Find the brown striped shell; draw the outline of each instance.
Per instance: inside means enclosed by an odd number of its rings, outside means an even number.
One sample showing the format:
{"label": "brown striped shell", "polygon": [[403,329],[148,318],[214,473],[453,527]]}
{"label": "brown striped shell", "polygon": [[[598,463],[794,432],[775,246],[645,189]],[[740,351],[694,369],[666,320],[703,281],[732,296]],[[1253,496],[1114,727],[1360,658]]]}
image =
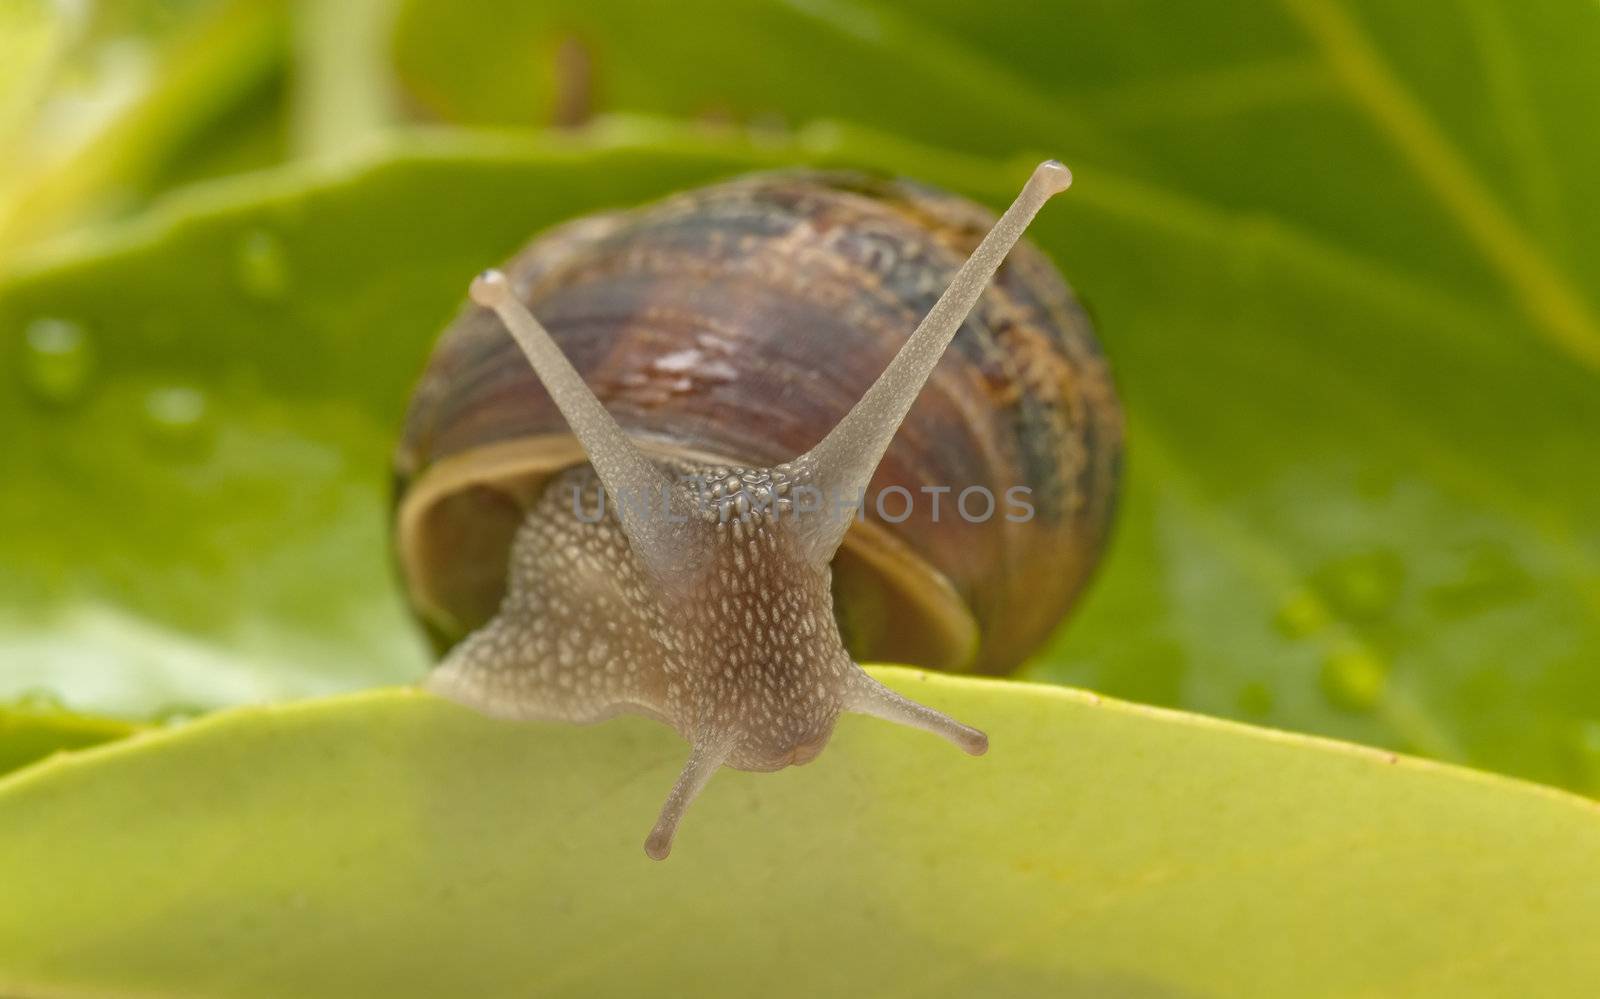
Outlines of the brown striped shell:
{"label": "brown striped shell", "polygon": [[[647,449],[668,456],[763,467],[786,461],[814,446],[871,385],[993,221],[990,211],[922,185],[846,173],[803,171],[752,175],[679,195],[641,209],[582,218],[535,237],[505,268],[518,295],[540,319],[610,413]],[[1100,557],[1114,504],[1122,439],[1121,411],[1086,315],[1045,256],[1025,241],[1009,256],[914,405],[872,480],[864,519],[853,525],[832,567],[841,629],[854,658],[999,673],[1011,669],[1064,618]],[[586,459],[533,371],[492,313],[468,307],[443,333],[413,399],[397,453],[396,545],[413,608],[441,645],[449,645],[492,616],[504,592],[511,536],[551,475]],[[1007,490],[1025,486],[1031,518],[1008,520]],[[970,497],[971,522],[955,506],[960,492],[982,486],[998,501],[986,519],[982,492]]]}

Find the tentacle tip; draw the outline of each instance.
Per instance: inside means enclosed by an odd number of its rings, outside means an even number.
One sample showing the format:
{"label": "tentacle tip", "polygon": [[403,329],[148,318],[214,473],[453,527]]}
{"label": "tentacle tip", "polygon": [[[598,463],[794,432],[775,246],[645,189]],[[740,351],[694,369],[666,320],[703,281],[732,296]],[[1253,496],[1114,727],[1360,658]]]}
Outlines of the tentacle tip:
{"label": "tentacle tip", "polygon": [[491,268],[482,272],[474,278],[469,289],[469,295],[476,304],[488,308],[495,308],[506,301],[510,293],[509,283],[501,270]]}
{"label": "tentacle tip", "polygon": [[989,739],[985,732],[974,729],[968,729],[962,733],[962,738],[959,744],[961,749],[968,754],[975,757],[985,755],[989,748]]}
{"label": "tentacle tip", "polygon": [[1035,169],[1031,180],[1043,190],[1047,197],[1062,193],[1071,186],[1073,179],[1072,171],[1063,163],[1053,158],[1039,164]]}
{"label": "tentacle tip", "polygon": [[651,831],[644,844],[645,853],[653,860],[661,861],[667,858],[671,851],[673,836],[671,831],[658,828]]}

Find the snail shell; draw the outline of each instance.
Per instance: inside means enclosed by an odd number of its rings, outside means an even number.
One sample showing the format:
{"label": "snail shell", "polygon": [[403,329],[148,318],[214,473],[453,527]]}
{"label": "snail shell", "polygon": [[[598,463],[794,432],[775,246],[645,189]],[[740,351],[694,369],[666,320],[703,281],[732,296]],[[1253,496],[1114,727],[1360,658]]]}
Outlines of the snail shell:
{"label": "snail shell", "polygon": [[[647,453],[703,463],[766,467],[812,448],[870,386],[995,219],[985,208],[924,186],[849,173],[804,171],[757,174],[685,193],[644,208],[585,217],[535,237],[505,268],[514,294],[537,315],[600,401]],[[1010,670],[1065,617],[1101,554],[1114,504],[1123,434],[1119,406],[1086,314],[1044,254],[1025,243],[1016,247],[961,329],[906,418],[871,482],[863,518],[851,527],[833,563],[835,603],[846,645],[855,658],[997,673]],[[493,314],[469,307],[444,331],[411,404],[396,456],[396,541],[399,563],[413,608],[442,648],[491,618],[505,593],[511,539],[553,475],[587,459],[552,400]]]}

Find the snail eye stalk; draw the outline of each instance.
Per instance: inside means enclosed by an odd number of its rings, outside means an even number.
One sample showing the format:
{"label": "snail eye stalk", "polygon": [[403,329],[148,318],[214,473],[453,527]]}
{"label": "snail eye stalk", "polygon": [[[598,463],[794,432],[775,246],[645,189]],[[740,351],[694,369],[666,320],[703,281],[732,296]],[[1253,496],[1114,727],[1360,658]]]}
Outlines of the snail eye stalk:
{"label": "snail eye stalk", "polygon": [[853,509],[841,512],[833,497],[861,497],[899,427],[944,352],[1004,260],[1047,200],[1070,187],[1072,175],[1066,166],[1052,159],[1037,166],[1019,194],[959,269],[949,285],[870,389],[818,445],[795,461],[803,479],[830,501],[822,504],[823,515],[805,518],[810,555],[819,565],[830,562],[851,523]]}
{"label": "snail eye stalk", "polygon": [[[669,578],[694,566],[698,555],[682,527],[690,511],[685,495],[644,455],[587,386],[546,329],[518,299],[504,273],[491,269],[474,278],[469,295],[476,304],[493,310],[516,341],[580,443],[615,506],[633,551],[658,577]],[[671,518],[652,516],[663,502],[670,504]]]}

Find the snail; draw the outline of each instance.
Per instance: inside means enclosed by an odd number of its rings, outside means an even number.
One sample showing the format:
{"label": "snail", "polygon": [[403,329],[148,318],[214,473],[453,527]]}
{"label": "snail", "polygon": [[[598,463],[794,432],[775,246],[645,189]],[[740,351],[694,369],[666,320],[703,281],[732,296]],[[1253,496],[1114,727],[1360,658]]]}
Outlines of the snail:
{"label": "snail", "polygon": [[935,732],[973,756],[987,751],[984,733],[895,693],[856,665],[869,658],[1002,673],[1038,644],[1074,601],[1103,547],[1114,499],[1121,440],[1120,409],[1085,316],[1051,265],[1020,237],[1042,205],[1072,182],[1065,165],[1042,163],[998,221],[974,204],[919,185],[840,172],[782,171],[736,178],[640,209],[582,218],[539,236],[505,266],[476,277],[461,315],[443,333],[412,399],[396,458],[395,550],[410,602],[444,654],[424,686],[492,717],[588,723],[631,712],[668,723],[690,743],[689,757],[644,844],[649,857],[664,859],[687,807],[721,765],[762,772],[811,761],[828,741],[840,712],[857,712]]}

